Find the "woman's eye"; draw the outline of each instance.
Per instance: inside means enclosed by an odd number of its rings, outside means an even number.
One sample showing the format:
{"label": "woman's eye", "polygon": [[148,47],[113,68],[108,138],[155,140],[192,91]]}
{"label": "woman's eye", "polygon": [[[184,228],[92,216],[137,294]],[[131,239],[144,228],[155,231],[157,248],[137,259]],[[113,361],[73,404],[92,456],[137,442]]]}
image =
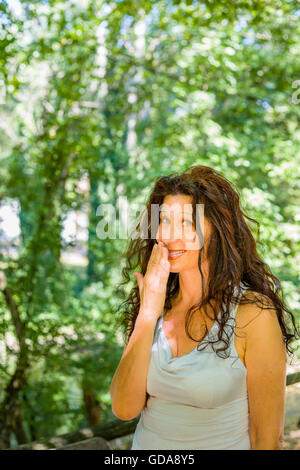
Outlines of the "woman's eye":
{"label": "woman's eye", "polygon": [[[193,222],[186,220],[182,222],[183,224],[186,223],[186,225],[192,225],[192,223]],[[168,221],[167,217],[161,217],[161,219],[160,219],[163,224],[165,221]]]}

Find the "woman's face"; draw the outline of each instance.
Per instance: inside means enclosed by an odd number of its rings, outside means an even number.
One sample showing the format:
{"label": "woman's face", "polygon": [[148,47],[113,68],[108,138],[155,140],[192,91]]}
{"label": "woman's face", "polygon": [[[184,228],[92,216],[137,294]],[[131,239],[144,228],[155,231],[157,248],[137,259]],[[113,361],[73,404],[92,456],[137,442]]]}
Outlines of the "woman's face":
{"label": "woman's face", "polygon": [[[193,214],[192,197],[188,195],[181,194],[179,195],[169,195],[165,197],[161,206],[159,217],[160,217],[158,231],[156,237],[156,241],[162,241],[169,251],[168,259],[170,263],[170,272],[178,272],[195,268],[198,268],[198,262],[199,252],[202,246],[198,237],[192,215]],[[203,235],[205,241],[211,232],[211,227],[209,221],[203,216],[202,218],[198,209],[198,223]],[[184,252],[176,254],[177,251]]]}

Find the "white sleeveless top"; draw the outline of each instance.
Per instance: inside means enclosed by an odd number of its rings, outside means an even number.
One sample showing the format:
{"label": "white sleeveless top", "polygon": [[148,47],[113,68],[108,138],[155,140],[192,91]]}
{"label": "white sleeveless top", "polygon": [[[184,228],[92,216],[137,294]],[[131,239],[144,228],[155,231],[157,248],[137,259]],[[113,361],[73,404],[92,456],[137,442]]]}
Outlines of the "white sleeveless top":
{"label": "white sleeveless top", "polygon": [[[248,371],[238,356],[234,343],[234,330],[229,341],[229,349],[224,353],[230,353],[229,357],[224,359],[216,355],[210,344],[202,351],[197,351],[197,345],[190,353],[177,357],[172,358],[172,351],[162,328],[163,318],[163,312],[156,323],[147,378],[147,392],[149,396],[146,406],[142,411],[133,438],[131,450],[181,449],[190,450],[250,450],[248,397],[246,376]],[[229,325],[234,326],[235,313],[238,306],[232,304],[230,310],[230,316],[225,326],[225,330],[230,336],[232,329]],[[199,345],[206,339],[217,339],[217,333],[218,325],[216,321],[206,336]],[[241,282],[240,289],[240,296],[247,287]],[[216,343],[216,348],[220,348],[220,343]],[[235,287],[235,295],[239,292]]]}

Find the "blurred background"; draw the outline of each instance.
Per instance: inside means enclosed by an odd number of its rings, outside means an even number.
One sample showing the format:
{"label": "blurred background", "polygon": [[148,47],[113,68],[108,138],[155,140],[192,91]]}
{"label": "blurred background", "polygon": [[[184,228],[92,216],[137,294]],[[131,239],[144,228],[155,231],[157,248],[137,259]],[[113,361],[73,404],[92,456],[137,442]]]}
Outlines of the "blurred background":
{"label": "blurred background", "polygon": [[[0,448],[32,446],[32,442],[50,442],[54,436],[67,435],[64,444],[97,435],[106,437],[112,448],[130,448],[134,423],[118,421],[111,411],[109,387],[124,347],[120,331],[116,327],[114,313],[136,279],[117,296],[114,289],[122,279],[120,259],[129,240],[118,238],[99,239],[96,230],[101,218],[97,212],[98,205],[111,203],[116,208],[119,197],[126,197],[130,203],[144,204],[157,177],[198,164],[208,165],[220,171],[240,191],[242,208],[260,223],[258,251],[281,282],[286,301],[300,323],[299,271],[300,199],[299,173],[300,163],[300,9],[298,1],[267,0],[263,1],[114,0],[107,2],[100,0],[2,0],[0,5]],[[285,449],[300,448],[300,383],[287,386]],[[294,362],[288,365],[288,374],[300,371],[300,344],[297,348]],[[78,430],[93,428],[97,434],[78,434]]]}

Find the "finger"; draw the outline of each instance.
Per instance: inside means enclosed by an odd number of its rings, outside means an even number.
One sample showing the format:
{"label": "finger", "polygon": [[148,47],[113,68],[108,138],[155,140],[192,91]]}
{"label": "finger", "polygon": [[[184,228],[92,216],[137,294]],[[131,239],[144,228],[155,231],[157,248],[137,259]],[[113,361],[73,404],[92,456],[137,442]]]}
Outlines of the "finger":
{"label": "finger", "polygon": [[164,243],[165,242],[160,241],[159,250],[159,251],[160,256],[159,261],[161,264],[162,260],[164,260],[168,261],[168,249]]}
{"label": "finger", "polygon": [[151,250],[150,256],[148,262],[149,263],[153,261],[156,249],[156,244],[154,243]]}
{"label": "finger", "polygon": [[159,244],[156,244],[155,246],[153,259],[153,263],[156,264],[159,262],[160,256],[160,248]]}
{"label": "finger", "polygon": [[161,264],[163,267],[165,269],[169,271],[170,267],[170,261],[169,263],[168,259],[164,258],[161,259]]}
{"label": "finger", "polygon": [[167,260],[168,260],[168,249],[164,244],[161,249],[162,254],[161,255],[162,259]]}
{"label": "finger", "polygon": [[162,260],[168,260],[168,250],[164,244],[162,243],[164,242],[160,242],[159,249],[159,259],[158,261],[161,265]]}
{"label": "finger", "polygon": [[156,252],[155,260],[155,264],[159,264],[161,259],[161,241],[159,241],[157,245]]}

